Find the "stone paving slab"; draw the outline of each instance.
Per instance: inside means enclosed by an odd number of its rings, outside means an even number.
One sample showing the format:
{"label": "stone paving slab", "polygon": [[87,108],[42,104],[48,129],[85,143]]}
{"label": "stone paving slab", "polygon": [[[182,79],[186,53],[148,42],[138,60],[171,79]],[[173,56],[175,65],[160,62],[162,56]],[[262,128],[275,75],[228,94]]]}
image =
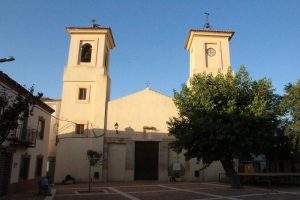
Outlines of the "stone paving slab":
{"label": "stone paving slab", "polygon": [[216,195],[229,196],[235,196],[251,194],[262,194],[267,193],[272,191],[259,190],[247,188],[240,189],[224,188],[205,188],[207,189],[199,188],[192,188],[189,190],[195,191],[204,192]]}
{"label": "stone paving slab", "polygon": [[[211,186],[200,184],[202,183],[188,183],[186,184],[182,183],[180,184],[167,184],[165,185],[171,186],[175,188],[182,189],[198,188],[200,187],[203,188],[211,188]],[[163,183],[162,185],[164,185]]]}
{"label": "stone paving slab", "polygon": [[[21,194],[17,194],[19,195],[14,195],[3,198],[3,200],[43,200],[46,198],[43,196],[38,196],[35,194],[26,194],[28,195]],[[2,200],[1,197],[0,198]]]}
{"label": "stone paving slab", "polygon": [[2,198],[1,196],[0,199],[1,200],[30,200],[44,200],[45,198],[45,196],[39,195],[38,196],[38,192],[34,190],[35,191],[31,191],[20,193],[15,193],[8,196]]}
{"label": "stone paving slab", "polygon": [[[80,194],[79,195],[78,190],[87,190],[87,184],[80,184],[69,186],[56,186],[56,195],[54,199],[63,200],[75,199],[84,200],[94,199],[113,200],[188,200],[230,200],[300,200],[300,187],[289,187],[272,189],[256,187],[250,187],[246,186],[242,189],[233,189],[229,186],[224,184],[214,183],[181,182],[173,183],[157,183],[149,182],[145,184],[133,182],[134,183],[114,183],[93,185],[92,189],[96,193]],[[100,193],[103,189],[105,192]]]}
{"label": "stone paving slab", "polygon": [[136,192],[153,191],[161,191],[168,190],[168,189],[160,187],[160,186],[147,185],[145,186],[131,186],[117,187],[113,187],[121,191],[126,192]]}
{"label": "stone paving slab", "polygon": [[239,197],[243,200],[298,200],[300,199],[300,195],[284,194],[273,194],[275,195],[270,194],[268,195],[253,196],[245,197]]}
{"label": "stone paving slab", "polygon": [[52,199],[57,200],[93,200],[97,199],[106,200],[128,200],[128,198],[124,197],[123,196],[118,194],[100,195],[95,194],[97,195],[90,194],[92,195],[72,195],[74,196],[57,195]]}
{"label": "stone paving slab", "polygon": [[142,200],[192,200],[196,199],[209,198],[209,196],[203,195],[180,191],[164,191],[164,192],[146,193],[138,193],[132,194],[136,197]]}
{"label": "stone paving slab", "polygon": [[[83,193],[87,193],[88,189],[87,187],[76,187],[74,188],[59,188],[56,190],[56,194],[60,195],[61,194],[74,194]],[[92,187],[91,190],[92,193],[115,193],[115,192],[111,190],[107,187]]]}

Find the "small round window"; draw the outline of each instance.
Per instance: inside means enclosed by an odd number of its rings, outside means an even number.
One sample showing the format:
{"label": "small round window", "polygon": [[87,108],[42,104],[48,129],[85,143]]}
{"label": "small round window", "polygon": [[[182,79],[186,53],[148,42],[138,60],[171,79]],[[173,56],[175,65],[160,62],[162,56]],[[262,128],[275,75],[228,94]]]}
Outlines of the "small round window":
{"label": "small round window", "polygon": [[208,48],[206,51],[207,55],[212,57],[212,55],[213,57],[216,53],[215,49],[212,48]]}

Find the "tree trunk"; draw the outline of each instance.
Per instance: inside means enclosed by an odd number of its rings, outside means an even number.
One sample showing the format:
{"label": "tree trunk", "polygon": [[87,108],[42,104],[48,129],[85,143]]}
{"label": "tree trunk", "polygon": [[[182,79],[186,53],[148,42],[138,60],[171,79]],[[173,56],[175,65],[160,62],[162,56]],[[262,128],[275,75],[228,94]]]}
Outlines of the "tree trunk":
{"label": "tree trunk", "polygon": [[241,188],[241,184],[239,176],[238,177],[236,170],[235,172],[234,166],[233,159],[224,159],[226,160],[221,160],[222,165],[226,173],[226,176],[230,179],[231,183],[231,186],[234,188]]}

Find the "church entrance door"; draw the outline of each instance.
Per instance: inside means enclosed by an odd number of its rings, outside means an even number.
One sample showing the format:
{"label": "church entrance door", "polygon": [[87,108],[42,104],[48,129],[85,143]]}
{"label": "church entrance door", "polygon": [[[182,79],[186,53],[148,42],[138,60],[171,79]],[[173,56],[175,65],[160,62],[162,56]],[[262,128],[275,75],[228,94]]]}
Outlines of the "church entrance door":
{"label": "church entrance door", "polygon": [[158,142],[135,142],[135,165],[134,176],[135,180],[158,180],[158,158],[159,146]]}

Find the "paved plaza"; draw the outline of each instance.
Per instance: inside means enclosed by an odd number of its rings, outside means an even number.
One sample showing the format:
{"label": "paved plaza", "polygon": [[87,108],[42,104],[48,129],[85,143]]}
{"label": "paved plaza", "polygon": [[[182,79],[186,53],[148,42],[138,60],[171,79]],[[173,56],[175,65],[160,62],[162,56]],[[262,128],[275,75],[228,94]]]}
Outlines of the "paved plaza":
{"label": "paved plaza", "polygon": [[246,186],[242,189],[232,189],[229,185],[212,182],[203,183],[193,182],[162,183],[160,182],[133,182],[131,183],[119,183],[99,184],[93,185],[91,193],[87,193],[88,188],[88,184],[65,185],[66,186],[59,185],[55,187],[55,200],[67,200],[71,199],[86,200],[91,199],[114,200],[213,200],[217,199],[224,200],[265,200],[269,199],[274,200],[300,200],[300,187],[285,187],[268,189],[268,188]]}

